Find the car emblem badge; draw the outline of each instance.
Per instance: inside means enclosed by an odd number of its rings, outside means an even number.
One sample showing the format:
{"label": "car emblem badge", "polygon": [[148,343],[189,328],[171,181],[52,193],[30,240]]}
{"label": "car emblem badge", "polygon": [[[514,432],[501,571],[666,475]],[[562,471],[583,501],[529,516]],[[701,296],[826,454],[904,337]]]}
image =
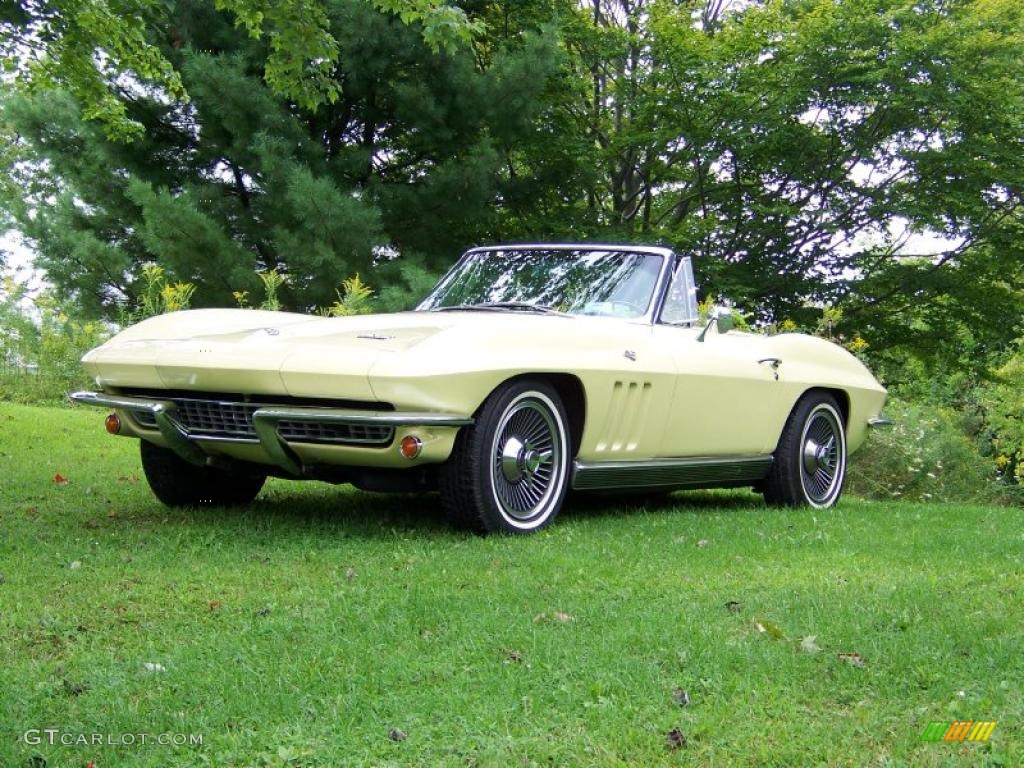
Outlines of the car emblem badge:
{"label": "car emblem badge", "polygon": [[263,328],[267,334],[271,336],[278,336],[280,332],[278,328],[270,327]]}
{"label": "car emblem badge", "polygon": [[635,351],[628,349],[624,351],[623,356],[631,361],[636,361],[636,355]]}

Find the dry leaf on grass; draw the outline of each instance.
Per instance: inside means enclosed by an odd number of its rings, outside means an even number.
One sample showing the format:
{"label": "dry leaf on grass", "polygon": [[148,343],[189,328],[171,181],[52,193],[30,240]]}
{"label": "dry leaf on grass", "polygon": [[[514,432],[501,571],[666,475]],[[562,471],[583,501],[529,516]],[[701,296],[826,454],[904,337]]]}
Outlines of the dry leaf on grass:
{"label": "dry leaf on grass", "polygon": [[855,667],[862,668],[865,664],[864,660],[861,654],[853,652],[843,652],[836,655],[841,660]]}
{"label": "dry leaf on grass", "polygon": [[505,657],[504,663],[521,663],[524,659],[523,654],[517,650],[508,648],[503,648],[502,651]]}
{"label": "dry leaf on grass", "polygon": [[666,735],[666,745],[668,749],[673,750],[681,748],[686,745],[686,738],[680,729],[677,727],[669,731]]}
{"label": "dry leaf on grass", "polygon": [[70,481],[59,473],[54,475],[53,482],[58,485],[66,485],[70,483]]}

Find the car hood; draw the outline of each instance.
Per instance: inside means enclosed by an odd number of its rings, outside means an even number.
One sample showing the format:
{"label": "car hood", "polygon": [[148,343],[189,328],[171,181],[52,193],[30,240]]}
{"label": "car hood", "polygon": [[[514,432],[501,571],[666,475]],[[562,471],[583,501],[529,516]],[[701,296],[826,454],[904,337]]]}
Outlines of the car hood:
{"label": "car hood", "polygon": [[492,332],[482,338],[495,340],[521,334],[528,323],[530,338],[571,327],[579,318],[539,315],[520,312],[412,312],[344,317],[315,317],[290,313],[235,309],[231,310],[196,310],[171,313],[146,320],[119,333],[83,358],[84,365],[100,386],[131,387],[314,396],[334,395],[340,398],[375,400],[369,376],[376,365],[391,369],[402,356],[430,343],[429,349],[419,350],[417,356],[440,352],[439,343],[448,353],[489,327]]}

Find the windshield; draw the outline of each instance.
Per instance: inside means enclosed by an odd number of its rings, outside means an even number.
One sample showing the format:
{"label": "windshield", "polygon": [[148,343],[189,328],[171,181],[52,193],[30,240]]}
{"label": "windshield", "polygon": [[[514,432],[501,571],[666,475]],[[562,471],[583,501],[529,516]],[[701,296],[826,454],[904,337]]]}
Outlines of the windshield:
{"label": "windshield", "polygon": [[543,309],[578,315],[596,315],[632,318],[644,316],[651,302],[664,259],[660,254],[613,250],[581,249],[509,249],[471,252],[458,266],[419,306],[420,310],[467,309]]}

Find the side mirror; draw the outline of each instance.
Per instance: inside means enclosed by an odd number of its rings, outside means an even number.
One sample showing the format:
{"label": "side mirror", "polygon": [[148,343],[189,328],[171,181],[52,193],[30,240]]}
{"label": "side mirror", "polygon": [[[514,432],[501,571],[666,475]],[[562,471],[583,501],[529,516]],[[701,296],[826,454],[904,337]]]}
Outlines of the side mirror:
{"label": "side mirror", "polygon": [[703,342],[709,330],[714,325],[717,333],[722,334],[726,333],[735,327],[735,320],[730,309],[726,307],[719,306],[714,308],[711,312],[709,320],[705,327],[697,338],[697,341]]}

